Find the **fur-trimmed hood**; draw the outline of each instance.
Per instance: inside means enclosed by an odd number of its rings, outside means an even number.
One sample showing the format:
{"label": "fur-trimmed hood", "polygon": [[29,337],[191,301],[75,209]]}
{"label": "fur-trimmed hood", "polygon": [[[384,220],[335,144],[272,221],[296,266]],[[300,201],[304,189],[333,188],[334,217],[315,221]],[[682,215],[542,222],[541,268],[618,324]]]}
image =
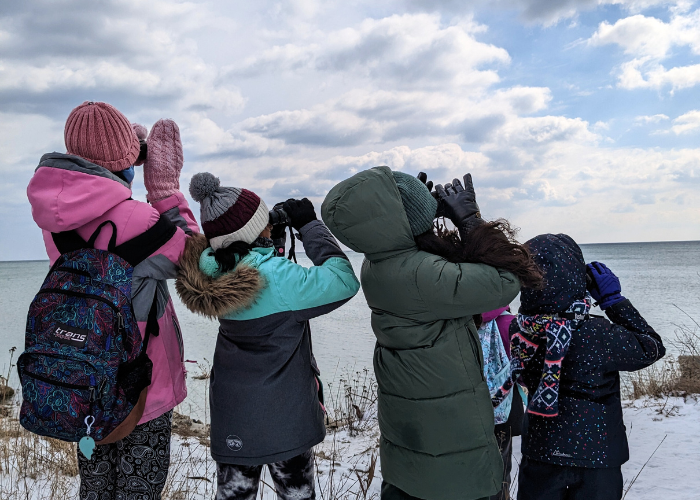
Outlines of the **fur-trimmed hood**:
{"label": "fur-trimmed hood", "polygon": [[201,255],[208,246],[207,239],[200,233],[189,238],[186,244],[184,252],[180,260],[180,267],[176,284],[176,290],[181,300],[190,311],[212,319],[220,317],[237,310],[247,309],[253,305],[265,285],[265,280],[258,270],[249,266],[241,265],[232,271],[215,278],[210,277],[201,271],[199,264]]}

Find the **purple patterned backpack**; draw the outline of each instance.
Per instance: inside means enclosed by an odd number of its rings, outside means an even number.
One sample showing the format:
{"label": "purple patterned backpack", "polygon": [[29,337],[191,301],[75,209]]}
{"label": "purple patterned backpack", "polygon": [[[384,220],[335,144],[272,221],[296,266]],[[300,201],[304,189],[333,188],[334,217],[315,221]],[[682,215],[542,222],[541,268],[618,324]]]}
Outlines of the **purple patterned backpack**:
{"label": "purple patterned backpack", "polygon": [[[17,362],[23,398],[20,416],[20,424],[31,432],[67,441],[79,441],[87,435],[96,441],[114,442],[108,437],[119,427],[115,435],[124,436],[131,432],[142,414],[146,391],[151,381],[152,364],[146,353],[149,336],[158,334],[156,303],[154,298],[143,340],[132,308],[131,295],[132,272],[135,266],[172,237],[177,228],[165,218],[161,218],[153,227],[143,234],[118,246],[116,242],[116,226],[110,221],[103,222],[86,243],[75,231],[54,234],[53,238],[62,256],[55,262],[29,308],[24,351]],[[93,248],[98,234],[105,224],[112,224],[112,236],[107,251]]]}

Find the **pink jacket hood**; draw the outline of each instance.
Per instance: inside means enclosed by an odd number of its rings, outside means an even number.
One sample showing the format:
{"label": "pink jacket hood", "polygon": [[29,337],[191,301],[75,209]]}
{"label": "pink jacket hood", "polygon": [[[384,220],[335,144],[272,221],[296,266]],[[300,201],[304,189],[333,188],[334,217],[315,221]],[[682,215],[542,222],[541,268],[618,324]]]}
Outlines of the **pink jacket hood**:
{"label": "pink jacket hood", "polygon": [[48,153],[43,156],[27,188],[27,193],[32,209],[32,215],[39,228],[52,232],[58,232],[76,229],[101,216],[114,207],[131,197],[131,191],[127,183],[103,167],[94,164],[77,156],[58,153]]}

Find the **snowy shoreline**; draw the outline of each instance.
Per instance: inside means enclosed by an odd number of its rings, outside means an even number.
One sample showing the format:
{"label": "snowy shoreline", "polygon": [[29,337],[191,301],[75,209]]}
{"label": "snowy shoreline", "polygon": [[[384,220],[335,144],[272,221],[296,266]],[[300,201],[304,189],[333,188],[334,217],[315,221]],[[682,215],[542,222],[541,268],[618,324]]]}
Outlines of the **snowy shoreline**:
{"label": "snowy shoreline", "polygon": [[[630,448],[630,460],[622,467],[627,500],[655,500],[665,498],[677,500],[695,500],[700,497],[700,476],[698,472],[700,441],[700,395],[682,397],[645,398],[624,401],[623,408]],[[64,445],[18,431],[15,416],[2,417],[4,428],[0,441],[0,499],[23,498],[30,500],[77,498],[78,481],[77,470],[70,466],[73,447],[69,442]],[[381,466],[378,455],[379,435],[375,410],[376,404],[364,409],[362,417],[352,428],[329,429],[326,440],[315,448],[317,471],[317,498],[324,500],[336,499],[379,499],[381,483]],[[216,489],[215,464],[209,455],[207,430],[203,423],[195,423],[191,428],[185,417],[173,432],[170,471],[163,500],[203,500],[213,498]],[[520,461],[520,438],[514,438],[513,495],[517,490],[517,472]],[[276,497],[268,474],[264,474],[259,498],[272,500]],[[33,450],[44,458],[30,471],[22,461],[32,462],[32,457],[23,455]]]}

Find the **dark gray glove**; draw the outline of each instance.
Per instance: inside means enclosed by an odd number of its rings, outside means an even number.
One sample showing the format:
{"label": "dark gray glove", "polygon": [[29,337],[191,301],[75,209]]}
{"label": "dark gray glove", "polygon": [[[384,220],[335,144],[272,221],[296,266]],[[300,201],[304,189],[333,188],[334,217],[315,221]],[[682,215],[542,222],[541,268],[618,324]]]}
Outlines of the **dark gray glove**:
{"label": "dark gray glove", "polygon": [[444,208],[444,205],[438,196],[437,192],[433,188],[433,182],[427,180],[427,173],[421,172],[416,176],[427,188],[431,193],[438,203],[437,211],[435,217],[436,218],[444,217],[446,216]]}
{"label": "dark gray glove", "polygon": [[468,173],[463,176],[464,182],[464,187],[458,179],[454,179],[452,183],[448,183],[444,187],[438,183],[435,188],[439,200],[443,203],[446,216],[450,219],[457,228],[462,240],[476,227],[484,223],[484,221],[481,217],[480,210],[475,198],[475,193],[472,181],[471,174]]}

